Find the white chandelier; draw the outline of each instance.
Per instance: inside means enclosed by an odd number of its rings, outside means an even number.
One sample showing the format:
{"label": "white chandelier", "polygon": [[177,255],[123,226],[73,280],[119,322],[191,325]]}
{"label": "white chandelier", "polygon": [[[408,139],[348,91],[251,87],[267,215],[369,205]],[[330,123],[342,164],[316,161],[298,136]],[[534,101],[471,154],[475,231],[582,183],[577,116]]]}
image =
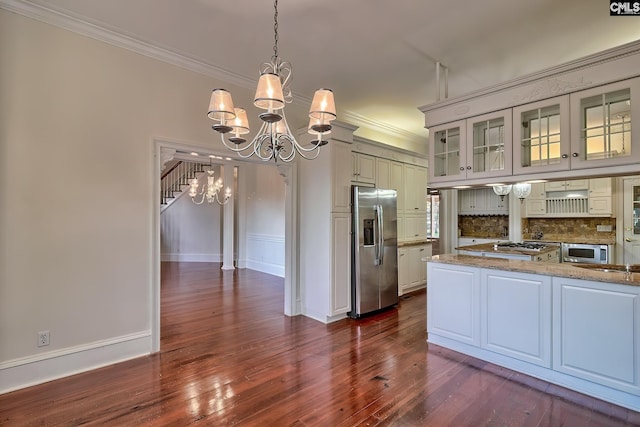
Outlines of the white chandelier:
{"label": "white chandelier", "polygon": [[504,198],[513,188],[513,192],[516,197],[520,199],[521,203],[522,203],[524,199],[530,195],[531,191],[531,183],[518,183],[514,185],[493,185],[492,187],[494,192],[501,197],[501,200],[504,200]]}
{"label": "white chandelier", "polygon": [[205,200],[209,203],[217,202],[219,205],[223,205],[227,203],[231,196],[231,191],[230,187],[227,187],[224,193],[223,201],[220,200],[219,195],[220,191],[223,187],[222,177],[215,180],[214,173],[211,163],[210,164],[210,169],[206,171],[207,173],[207,179],[206,184],[203,182],[201,189],[197,177],[193,178],[190,183],[190,188],[188,193],[191,198],[193,203],[199,205],[203,204]]}
{"label": "white chandelier", "polygon": [[315,92],[309,112],[310,121],[308,127],[308,132],[318,137],[306,147],[300,145],[292,134],[284,113],[285,103],[291,103],[293,99],[289,83],[292,71],[290,62],[280,60],[277,49],[278,39],[278,0],[274,2],[274,53],[270,62],[261,64],[260,75],[253,105],[266,111],[259,115],[263,123],[256,135],[250,143],[242,136],[250,132],[246,111],[241,108],[235,108],[230,93],[224,89],[213,89],[209,106],[208,117],[216,123],[211,128],[220,133],[223,144],[244,159],[254,155],[265,161],[271,160],[288,162],[292,161],[297,153],[305,159],[313,159],[317,157],[321,146],[328,143],[321,137],[331,132],[330,122],[336,118],[336,112],[333,93],[330,89],[319,89]]}

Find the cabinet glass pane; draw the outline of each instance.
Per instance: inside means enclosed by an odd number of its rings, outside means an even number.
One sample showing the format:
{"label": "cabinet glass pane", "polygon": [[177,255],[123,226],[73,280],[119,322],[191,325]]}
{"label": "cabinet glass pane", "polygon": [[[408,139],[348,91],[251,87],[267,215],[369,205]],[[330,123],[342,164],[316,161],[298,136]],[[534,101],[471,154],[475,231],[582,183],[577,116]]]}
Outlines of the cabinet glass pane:
{"label": "cabinet glass pane", "polygon": [[498,118],[473,124],[473,172],[479,172],[504,170],[504,118]]}
{"label": "cabinet glass pane", "polygon": [[459,169],[460,163],[460,128],[456,127],[448,129],[435,132],[434,141],[434,176],[445,176],[456,175],[460,173]]}
{"label": "cabinet glass pane", "polygon": [[581,104],[582,115],[581,120],[581,146],[585,149],[581,150],[584,159],[592,160],[631,155],[631,118],[630,89],[617,91],[582,99]]}
{"label": "cabinet glass pane", "polygon": [[520,135],[521,163],[522,167],[557,164],[561,162],[560,143],[560,107],[558,104],[553,106],[522,112],[520,120],[521,137]]}

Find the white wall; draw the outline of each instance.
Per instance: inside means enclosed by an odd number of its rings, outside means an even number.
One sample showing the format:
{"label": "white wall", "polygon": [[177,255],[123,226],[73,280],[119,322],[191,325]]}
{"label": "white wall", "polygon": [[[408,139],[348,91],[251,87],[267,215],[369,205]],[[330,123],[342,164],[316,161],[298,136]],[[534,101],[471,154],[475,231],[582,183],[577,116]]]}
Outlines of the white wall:
{"label": "white wall", "polygon": [[[222,262],[222,241],[221,237],[222,217],[222,207],[216,203],[210,204],[206,202],[200,205],[194,204],[185,192],[165,209],[161,215],[161,261],[170,261],[213,262]],[[220,167],[214,167],[214,177],[220,177]],[[201,184],[206,181],[206,172],[198,179]]]}
{"label": "white wall", "polygon": [[273,164],[270,163],[249,168],[241,168],[240,179],[245,180],[245,193],[238,196],[244,198],[244,205],[246,209],[246,258],[245,263],[248,268],[284,277],[285,233],[285,186],[283,178]]}
{"label": "white wall", "polygon": [[[158,196],[154,192],[154,137],[208,148],[220,143],[211,130],[206,113],[211,88],[226,87],[241,99],[251,99],[254,90],[243,89],[0,9],[0,192],[1,198],[0,219],[0,392],[151,352],[151,294],[153,275],[153,206]],[[50,346],[36,347],[37,331],[50,331]]]}

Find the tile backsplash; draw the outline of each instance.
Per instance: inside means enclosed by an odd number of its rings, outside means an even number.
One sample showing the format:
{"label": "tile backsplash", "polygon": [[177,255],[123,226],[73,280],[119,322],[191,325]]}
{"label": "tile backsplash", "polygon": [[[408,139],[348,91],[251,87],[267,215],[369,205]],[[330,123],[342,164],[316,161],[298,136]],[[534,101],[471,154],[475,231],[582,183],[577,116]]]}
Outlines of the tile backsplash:
{"label": "tile backsplash", "polygon": [[461,215],[458,218],[458,226],[460,230],[460,235],[467,237],[488,238],[493,238],[504,239],[508,238],[509,222],[509,217],[505,215],[471,216]]}
{"label": "tile backsplash", "polygon": [[[595,238],[599,240],[609,240],[615,243],[616,233],[616,218],[522,218],[522,231],[523,239],[531,239],[536,232],[542,232],[542,240],[555,241],[575,241],[581,239],[589,241]],[[600,232],[596,230],[598,225],[611,226],[611,231]]]}

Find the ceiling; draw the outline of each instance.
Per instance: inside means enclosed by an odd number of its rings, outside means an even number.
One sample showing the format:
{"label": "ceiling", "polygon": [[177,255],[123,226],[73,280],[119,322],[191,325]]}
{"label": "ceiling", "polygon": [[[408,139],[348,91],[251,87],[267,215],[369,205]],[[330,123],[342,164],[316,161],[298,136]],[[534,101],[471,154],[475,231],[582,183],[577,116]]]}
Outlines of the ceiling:
{"label": "ceiling", "polygon": [[[605,0],[527,0],[464,0],[453,2],[446,0],[284,0],[279,3],[279,56],[293,64],[292,90],[298,101],[293,108],[308,108],[314,89],[321,87],[334,89],[339,120],[422,143],[427,135],[422,114],[416,108],[437,101],[435,66],[437,60],[448,68],[449,97],[457,96],[640,39],[640,16],[611,17]],[[210,66],[236,81],[245,81],[247,87],[257,81],[259,65],[273,55],[273,0],[33,0],[32,3]]]}

